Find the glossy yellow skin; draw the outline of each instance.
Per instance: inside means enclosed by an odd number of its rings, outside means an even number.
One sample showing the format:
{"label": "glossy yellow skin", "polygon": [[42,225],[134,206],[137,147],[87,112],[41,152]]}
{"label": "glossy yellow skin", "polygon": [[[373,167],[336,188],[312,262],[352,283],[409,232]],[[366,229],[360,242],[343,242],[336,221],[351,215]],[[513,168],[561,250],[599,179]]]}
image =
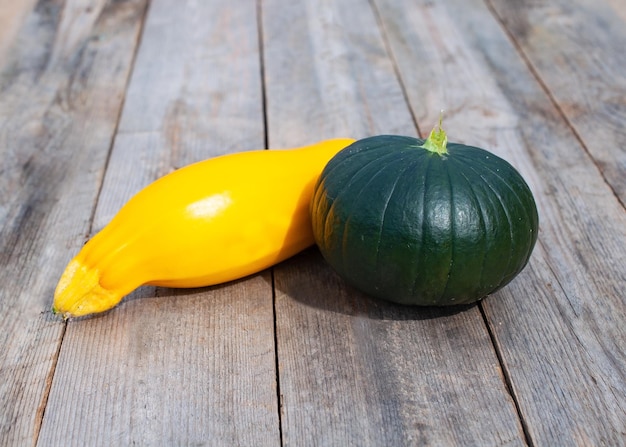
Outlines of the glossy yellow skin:
{"label": "glossy yellow skin", "polygon": [[146,284],[171,287],[201,287],[231,281],[260,271],[290,257],[314,243],[309,214],[309,206],[315,182],[326,164],[338,151],[352,143],[353,139],[336,139],[301,148],[286,150],[263,150],[237,153],[214,158],[190,165],[168,174],[143,189],[126,204],[103,230],[94,236],[68,265],[56,288],[53,309],[67,318],[86,315],[112,309],[126,295],[139,286]]}

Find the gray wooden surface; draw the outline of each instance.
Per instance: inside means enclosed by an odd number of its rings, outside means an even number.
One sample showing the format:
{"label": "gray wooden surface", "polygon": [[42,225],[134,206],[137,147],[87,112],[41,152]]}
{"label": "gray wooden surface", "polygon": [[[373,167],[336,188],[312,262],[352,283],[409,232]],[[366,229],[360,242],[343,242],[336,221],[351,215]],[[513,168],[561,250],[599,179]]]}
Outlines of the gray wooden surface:
{"label": "gray wooden surface", "polygon": [[[626,445],[626,52],[626,3],[620,0],[301,0],[205,0],[48,0],[16,2],[0,0],[0,305],[0,446],[102,445],[351,446]],[[449,139],[485,147],[509,160],[523,173],[536,197],[540,214],[539,240],[528,267],[509,286],[477,305],[449,310],[400,307],[366,297],[345,284],[312,248],[265,272],[226,285],[190,290],[143,287],[131,294],[114,310],[92,318],[63,322],[49,312],[55,285],[65,265],[90,235],[101,229],[131,195],[159,176],[194,161],[236,151],[297,146],[332,137],[360,138],[377,134],[425,135],[443,110]]]}

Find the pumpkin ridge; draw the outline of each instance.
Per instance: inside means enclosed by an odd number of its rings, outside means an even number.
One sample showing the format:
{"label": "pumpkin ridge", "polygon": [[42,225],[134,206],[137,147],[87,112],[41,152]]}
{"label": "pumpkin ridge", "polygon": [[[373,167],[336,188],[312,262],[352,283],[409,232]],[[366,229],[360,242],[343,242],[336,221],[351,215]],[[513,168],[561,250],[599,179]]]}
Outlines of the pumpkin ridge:
{"label": "pumpkin ridge", "polygon": [[[352,144],[343,149],[336,154],[327,164],[324,168],[318,182],[324,178],[333,175],[334,171],[343,167],[346,162],[350,163],[350,156],[356,155],[354,154],[345,155],[347,154],[343,151],[349,151],[350,149],[355,143]],[[356,153],[357,155],[360,151]]]}
{"label": "pumpkin ridge", "polygon": [[[499,171],[494,171],[491,165],[484,162],[479,158],[479,163],[483,168],[491,173],[493,177],[497,178],[513,195],[516,199],[528,222],[538,227],[538,222],[535,221],[534,215],[529,215],[530,208],[526,206],[531,204],[527,203],[521,198],[516,189],[511,186],[508,181],[499,174]],[[495,156],[498,161],[502,160],[514,176],[515,180],[519,180],[519,185],[527,191],[531,191],[529,187],[516,169],[509,163],[507,161]],[[524,266],[528,261],[535,243],[527,243],[523,262],[518,265],[520,266]],[[515,225],[511,226],[512,233],[511,240],[516,240],[513,236]],[[507,209],[507,218],[509,218],[509,222],[511,225],[510,217]],[[498,197],[501,203],[503,203],[502,199],[499,195]],[[510,275],[510,274],[504,277],[506,280]],[[529,238],[534,239],[534,235]],[[506,270],[510,272],[510,267]],[[513,258],[513,254],[511,254],[511,258]],[[509,261],[508,267],[511,265]],[[532,242],[530,239],[528,242]]]}
{"label": "pumpkin ridge", "polygon": [[533,228],[538,228],[538,214],[531,211],[536,210],[536,205],[529,186],[515,168],[511,166],[511,169],[517,174],[515,178],[518,180],[519,189],[521,189],[525,192],[524,197],[520,196],[517,189],[510,186],[509,182],[496,173],[495,175],[504,183],[517,199],[520,206],[523,210],[531,229],[530,236],[526,236],[527,241],[525,253],[523,260],[519,265],[519,267],[524,267],[529,260],[536,241],[537,235]]}
{"label": "pumpkin ridge", "polygon": [[[352,174],[350,181],[343,185],[341,189],[337,191],[336,196],[332,199],[333,201],[340,197],[354,182],[355,178],[357,178],[362,171],[368,168],[374,164],[380,164],[383,160],[387,158],[391,158],[396,155],[392,150],[378,159],[375,159],[368,162]],[[354,162],[348,157],[340,162],[342,163],[345,162]],[[323,178],[327,177],[328,173],[323,173]],[[353,156],[358,154],[352,154]],[[327,194],[328,196],[328,189]]]}
{"label": "pumpkin ridge", "polygon": [[476,191],[473,184],[468,177],[464,169],[467,165],[462,163],[455,157],[450,157],[449,159],[452,165],[456,167],[458,175],[463,177],[479,211],[478,215],[480,220],[480,226],[483,236],[483,246],[481,267],[479,275],[478,288],[480,290],[485,290],[484,277],[485,269],[487,258],[487,252],[489,247],[489,243],[487,237],[487,225],[485,219],[485,208],[486,210],[485,202],[482,201],[479,195]]}
{"label": "pumpkin ridge", "polygon": [[[352,200],[352,204],[357,203],[366,190],[369,185],[381,175],[385,173],[383,169],[378,169],[367,181],[362,187],[356,196]],[[347,216],[345,220],[343,233],[342,234],[342,241],[341,245],[343,254],[346,253],[345,247],[346,247],[349,228],[354,215],[354,211],[353,213]],[[343,263],[342,267],[345,272],[345,265],[346,257],[342,255]],[[369,166],[374,163],[369,163],[365,166]],[[363,170],[362,168],[357,172],[362,172]],[[357,176],[355,174],[353,178]]]}
{"label": "pumpkin ridge", "polygon": [[[426,190],[427,194],[426,204],[430,207],[425,212],[426,230],[424,235],[426,238],[424,244],[427,248],[426,253],[431,253],[424,267],[431,270],[432,275],[428,275],[426,279],[428,292],[433,300],[433,305],[439,303],[444,297],[444,293],[448,280],[448,273],[450,269],[450,260],[452,256],[451,223],[451,214],[453,205],[450,179],[448,174],[447,159],[434,153],[430,155],[431,161],[429,168],[429,178],[425,185],[429,185]],[[446,216],[440,215],[445,210],[440,210],[435,214],[431,213],[435,210],[430,206],[433,201],[448,209]],[[449,220],[442,222],[442,217]],[[433,278],[438,278],[437,282]]]}
{"label": "pumpkin ridge", "polygon": [[[368,154],[372,151],[387,147],[388,143],[384,141],[376,141],[376,143],[372,145],[367,145],[368,141],[378,137],[370,137],[360,140],[354,142],[340,151],[331,159],[322,172],[322,177],[332,176],[335,170],[342,167],[346,163],[353,163],[354,161],[353,157],[363,154]],[[406,138],[390,135],[388,136],[382,136],[382,137],[395,139],[400,138]],[[359,149],[361,146],[367,146],[363,149]]]}
{"label": "pumpkin ridge", "polygon": [[456,234],[455,215],[456,207],[455,209],[454,190],[454,183],[451,178],[449,164],[446,164],[446,172],[449,186],[450,198],[450,226],[449,230],[450,236],[449,235],[450,243],[450,261],[448,267],[448,271],[445,285],[441,294],[440,299],[446,296],[450,282],[454,261]]}
{"label": "pumpkin ridge", "polygon": [[[342,186],[340,190],[336,192],[335,197],[330,198],[330,192],[328,188],[324,188],[326,197],[331,202],[326,213],[323,226],[324,238],[326,235],[329,222],[329,218],[333,215],[337,202],[341,201],[341,197],[354,183],[359,174],[369,167],[379,161],[375,159],[362,166],[354,173],[352,175],[349,182]],[[324,183],[328,173],[323,172],[320,178],[320,184]],[[392,151],[380,158],[387,158],[394,154]],[[350,160],[349,156],[344,160]]]}
{"label": "pumpkin ridge", "polygon": [[[471,169],[483,179],[483,181],[494,194],[494,197],[496,197],[501,209],[503,210],[507,221],[509,231],[508,232],[511,243],[509,249],[509,255],[506,266],[505,272],[511,272],[511,263],[513,259],[514,247],[514,226],[508,209],[501,195],[486,177],[475,171],[475,170],[472,166],[468,164]],[[487,166],[483,165],[490,173],[502,183],[507,184],[501,177],[497,175]],[[504,281],[504,280],[508,275],[508,273],[504,273],[494,291],[498,289]]]}
{"label": "pumpkin ridge", "polygon": [[[385,204],[382,211],[382,215],[379,233],[377,239],[376,250],[375,269],[379,271],[380,261],[380,246],[385,226],[386,228],[385,221],[387,217],[387,210],[393,196],[397,192],[397,188],[398,184],[402,178],[408,171],[412,171],[417,164],[422,163],[421,157],[416,158],[409,163],[405,163],[405,166],[403,170],[399,172]],[[404,162],[404,158],[399,161]]]}
{"label": "pumpkin ridge", "polygon": [[[422,203],[422,213],[421,211],[422,221],[420,247],[424,247],[426,225],[427,207],[426,194],[429,174],[430,168],[432,161],[432,157],[426,157],[427,162],[424,168],[423,183],[424,187],[422,188],[423,192]],[[421,280],[421,276],[419,272],[414,276],[415,277],[411,293],[414,297],[419,281]],[[419,261],[418,264],[419,267]]]}
{"label": "pumpkin ridge", "polygon": [[[524,212],[525,216],[528,220],[528,222],[533,222],[534,220],[527,212],[528,210],[526,205],[517,192],[509,183],[509,181],[501,176],[498,171],[494,171],[492,166],[490,164],[486,163],[480,158],[476,159],[472,157],[471,161],[475,163],[478,162],[481,166],[487,170],[495,177],[497,177],[506,188],[513,193]],[[488,156],[493,157],[499,161],[497,162],[504,162],[508,169],[510,169],[517,179],[521,181],[521,186],[524,186],[528,190],[530,190],[529,186],[523,179],[517,170],[509,163],[505,160],[493,154],[488,154]],[[487,152],[482,150],[480,151]]]}

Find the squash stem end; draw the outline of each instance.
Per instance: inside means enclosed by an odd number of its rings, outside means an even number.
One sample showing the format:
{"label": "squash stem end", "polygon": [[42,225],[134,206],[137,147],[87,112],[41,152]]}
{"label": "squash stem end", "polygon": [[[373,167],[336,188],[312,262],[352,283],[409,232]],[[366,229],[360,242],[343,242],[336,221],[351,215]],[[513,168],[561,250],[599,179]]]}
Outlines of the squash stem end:
{"label": "squash stem end", "polygon": [[122,298],[122,294],[114,290],[107,289],[100,284],[100,272],[96,269],[88,266],[76,258],[69,263],[60,279],[55,292],[52,312],[56,315],[60,314],[65,320],[69,318],[83,316],[108,310],[115,306]]}

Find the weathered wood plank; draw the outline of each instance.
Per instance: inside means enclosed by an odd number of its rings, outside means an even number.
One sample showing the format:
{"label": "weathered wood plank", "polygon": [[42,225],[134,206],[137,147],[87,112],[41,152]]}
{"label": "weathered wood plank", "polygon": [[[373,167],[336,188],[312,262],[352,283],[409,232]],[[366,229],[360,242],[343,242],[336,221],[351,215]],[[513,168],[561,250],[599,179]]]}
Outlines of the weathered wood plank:
{"label": "weathered wood plank", "polygon": [[[40,438],[41,444],[107,445],[277,445],[279,441],[271,280],[267,274],[219,287],[186,291],[141,287],[114,310],[100,318],[70,322],[60,354],[58,371],[53,382]],[[264,128],[256,1],[210,2],[156,0],[151,3],[116,138],[93,223],[94,231],[101,228],[133,193],[166,172],[199,159],[237,150],[263,148]]]}
{"label": "weathered wood plank", "polygon": [[35,4],[35,0],[26,0],[18,2],[11,0],[0,0],[0,71],[4,68],[7,53],[13,45],[14,40],[16,36],[21,28],[24,21],[30,14]]}
{"label": "weathered wood plank", "polygon": [[108,446],[113,445],[279,445],[275,378],[270,274],[266,274],[222,287],[187,291],[159,289],[156,297],[149,288],[138,291],[124,306],[101,317],[70,324],[65,338],[40,437],[40,445]]}
{"label": "weathered wood plank", "polygon": [[517,1],[489,0],[500,19],[539,76],[585,146],[622,203],[626,205],[626,101],[626,53],[626,3],[586,0]]}
{"label": "weathered wood plank", "polygon": [[49,313],[55,284],[65,264],[68,251],[76,250],[84,240],[117,121],[145,4],[144,0],[104,5],[79,0],[42,2],[25,18],[3,60],[0,81],[0,282],[0,300],[3,310],[0,320],[0,368],[2,379],[0,383],[0,445],[26,445],[36,442],[46,402],[48,389],[65,325]]}
{"label": "weathered wood plank", "polygon": [[[161,174],[198,159],[230,151],[262,147],[264,138],[255,2],[154,1],[128,93],[124,93],[147,1],[42,0],[31,13],[30,0],[6,8],[0,0],[0,302],[4,307],[0,322],[0,445],[85,445],[144,444],[279,445],[279,421],[285,445],[513,444],[554,445],[623,445],[626,438],[625,274],[626,241],[622,176],[609,172],[599,154],[621,167],[622,150],[599,152],[597,141],[620,143],[624,131],[613,120],[591,139],[586,127],[623,110],[612,88],[623,88],[621,45],[606,39],[623,39],[624,5],[616,0],[539,3],[492,1],[391,1],[262,2],[269,145],[293,146],[328,137],[387,133],[416,134],[411,111],[425,134],[445,108],[445,123],[452,139],[484,145],[512,161],[530,182],[540,204],[541,238],[529,267],[512,284],[479,306],[451,312],[401,308],[367,298],[345,285],[312,249],[266,273],[225,286],[189,291],[143,288],[106,316],[64,324],[48,313],[55,281],[88,232],[101,228],[131,194]],[[282,422],[278,420],[271,282],[275,282]],[[127,98],[102,191],[98,194],[124,94]],[[569,92],[552,68],[581,91]],[[564,47],[564,53],[540,45],[548,41]],[[516,402],[507,394],[506,377]],[[572,62],[572,74],[562,69]]]}
{"label": "weathered wood plank", "polygon": [[485,146],[512,162],[528,180],[536,196],[540,213],[540,234],[538,246],[527,269],[509,286],[484,302],[483,306],[524,421],[529,440],[535,445],[622,445],[626,431],[625,395],[626,347],[624,285],[626,277],[623,267],[626,255],[626,214],[589,156],[531,73],[489,10],[479,1],[456,0],[444,3],[377,0],[378,8],[413,109],[420,122],[435,122],[439,109],[446,108],[446,124],[450,139]]}
{"label": "weathered wood plank", "polygon": [[[524,437],[515,408],[507,391],[492,343],[477,306],[450,314],[443,310],[407,308],[369,299],[340,281],[314,249],[275,268],[277,334],[283,441],[285,445],[524,445]],[[353,0],[322,3],[264,1],[263,20],[268,130],[271,145],[295,144],[318,138],[343,135],[357,137],[385,133],[413,135],[417,133],[369,2]]]}
{"label": "weathered wood plank", "polygon": [[393,75],[393,67],[376,32],[368,33],[367,28],[376,26],[367,4],[348,2],[340,4],[330,1],[321,4],[305,1],[288,5],[274,0],[262,3],[266,86],[267,94],[268,139],[271,146],[291,147],[322,139],[340,137],[361,138],[382,133],[415,134],[415,128],[404,104],[403,93]]}
{"label": "weathered wood plank", "polygon": [[372,299],[347,286],[322,259],[317,249],[312,249],[276,270],[277,330],[283,434],[285,445],[524,445],[524,436],[511,400],[505,390],[504,379],[477,306],[447,310],[398,306]]}
{"label": "weathered wood plank", "polygon": [[606,0],[606,3],[612,7],[613,8],[613,12],[619,15],[623,21],[626,21],[626,3],[625,3],[620,0]]}

